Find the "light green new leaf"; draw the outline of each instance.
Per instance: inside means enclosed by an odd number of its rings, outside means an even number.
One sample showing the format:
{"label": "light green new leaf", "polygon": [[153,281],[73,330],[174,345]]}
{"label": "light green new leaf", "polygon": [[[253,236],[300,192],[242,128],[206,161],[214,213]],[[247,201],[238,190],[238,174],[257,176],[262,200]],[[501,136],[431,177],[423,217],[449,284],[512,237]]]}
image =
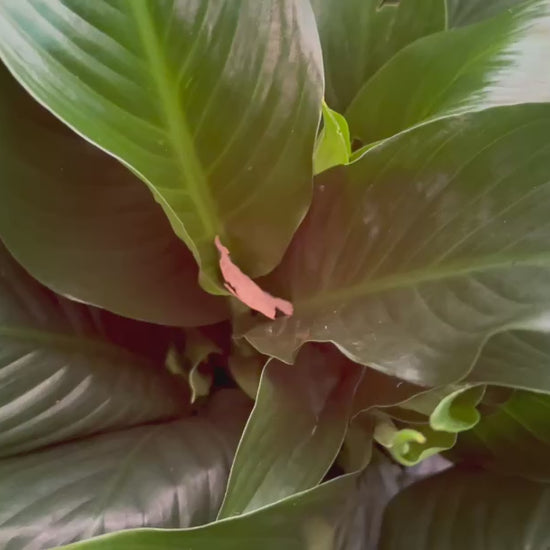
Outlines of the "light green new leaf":
{"label": "light green new leaf", "polygon": [[311,0],[316,18],[323,50],[326,84],[326,97],[329,104],[339,112],[344,112],[363,84],[388,60],[403,47],[421,37],[445,29],[445,0],[400,0],[398,5],[377,0]]}
{"label": "light green new leaf", "polygon": [[387,449],[394,459],[405,466],[413,466],[428,458],[453,447],[456,441],[456,434],[433,430],[429,425],[415,425],[414,428],[408,427],[398,427],[388,415],[376,411],[373,415],[375,422],[375,426],[373,434],[374,440]]}
{"label": "light green new leaf", "polygon": [[463,26],[469,24],[475,23],[481,20],[494,16],[503,11],[522,3],[528,2],[530,0],[446,0],[448,13],[448,27],[454,27]]}
{"label": "light green new leaf", "polygon": [[[482,417],[478,425],[472,430],[460,435],[457,445],[452,454],[453,458],[463,460],[468,463],[507,473],[517,474],[536,479],[550,481],[550,424],[549,420],[550,400],[548,395],[522,391],[518,391],[495,412]],[[550,348],[548,342],[542,352],[547,354]]]}
{"label": "light green new leaf", "polygon": [[550,73],[546,69],[550,46],[550,0],[531,0],[492,19],[474,26],[443,32],[426,37],[403,49],[363,86],[346,112],[352,136],[369,143],[381,140],[425,121],[499,106],[526,103],[550,102]]}
{"label": "light green new leaf", "polygon": [[430,416],[430,426],[433,430],[451,433],[458,433],[469,430],[476,426],[481,418],[477,407],[483,397],[485,390],[485,386],[478,386],[476,387],[467,387],[456,390],[443,398],[437,405]]}
{"label": "light green new leaf", "polygon": [[[371,149],[356,163],[327,172],[318,179],[313,206],[292,243],[280,267],[261,283],[274,294],[288,296],[294,302],[294,316],[269,322],[260,321],[246,333],[248,340],[261,351],[291,363],[296,350],[306,341],[332,341],[352,360],[413,383],[426,386],[444,386],[460,380],[470,372],[485,341],[496,333],[513,328],[547,329],[550,306],[550,187],[547,169],[550,165],[550,105],[529,105],[494,109],[427,125]],[[502,379],[508,376],[503,368]]]}
{"label": "light green new leaf", "polygon": [[503,477],[481,472],[453,469],[419,482],[406,489],[391,501],[385,515],[378,550],[488,550],[521,549],[544,550],[550,545],[550,530],[548,526],[548,518],[550,514],[550,486],[511,477]]}
{"label": "light green new leaf", "polygon": [[353,397],[363,369],[345,359],[333,347],[321,348],[310,346],[302,350],[293,367],[272,359],[264,368],[255,405],[239,445],[231,473],[226,496],[218,517],[225,518],[252,511],[314,486],[320,482],[336,458],[344,439],[350,417]]}
{"label": "light green new leaf", "polygon": [[335,166],[348,164],[351,156],[351,144],[348,126],[346,119],[340,114],[329,108],[327,104],[323,101],[323,128],[317,139],[314,153],[313,164],[313,168],[314,174],[318,174]]}
{"label": "light green new leaf", "polygon": [[412,411],[428,419],[432,430],[456,433],[470,429],[476,425],[480,418],[477,408],[485,393],[485,386],[481,385],[474,386],[466,385],[458,386],[452,385],[447,387],[437,388],[414,396],[408,400],[399,404],[399,410]]}
{"label": "light green new leaf", "polygon": [[126,164],[146,182],[165,211],[177,235],[185,241],[200,264],[202,285],[211,292],[220,292],[214,238],[218,234],[237,264],[251,276],[268,272],[276,265],[308,206],[311,193],[312,151],[320,114],[323,89],[321,52],[310,3],[299,0],[234,0],[228,3],[217,0],[94,0],[20,0],[0,3],[0,55],[15,76],[37,99],[79,133]]}
{"label": "light green new leaf", "polygon": [[185,389],[143,357],[111,342],[107,334],[109,320],[116,323],[115,330],[133,331],[140,326],[137,322],[106,316],[99,311],[57,296],[40,285],[19,267],[0,244],[0,456],[7,456],[100,431],[112,430],[151,421],[175,417],[186,412],[188,400]]}
{"label": "light green new leaf", "polygon": [[21,456],[0,460],[0,546],[6,550],[29,548],[48,548],[96,536],[103,533],[138,527],[177,528],[199,525],[213,520],[222,499],[232,458],[244,421],[242,396],[230,393],[217,395],[209,411],[198,416],[181,421],[136,428],[97,436]]}
{"label": "light green new leaf", "polygon": [[86,142],[53,117],[26,93],[0,64],[0,236],[15,257],[40,281],[57,292],[126,316],[163,324],[194,326],[218,321],[226,315],[223,299],[212,297],[199,288],[197,265],[188,249],[174,233],[161,209],[140,181],[116,161]]}
{"label": "light green new leaf", "polygon": [[278,550],[333,550],[341,529],[345,529],[350,502],[357,498],[358,474],[350,474],[331,481],[304,492],[289,497],[279,502],[247,514],[215,522],[198,528],[181,530],[163,530],[141,529],[121,532],[66,546],[58,550],[181,550],[185,549],[200,550]]}

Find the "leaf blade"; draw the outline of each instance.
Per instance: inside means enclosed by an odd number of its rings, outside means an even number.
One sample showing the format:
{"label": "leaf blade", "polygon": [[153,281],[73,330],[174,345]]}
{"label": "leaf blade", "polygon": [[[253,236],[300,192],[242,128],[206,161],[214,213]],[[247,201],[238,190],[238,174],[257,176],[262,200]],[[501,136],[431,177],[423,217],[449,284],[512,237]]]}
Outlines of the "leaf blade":
{"label": "leaf blade", "polygon": [[500,106],[550,101],[550,81],[541,70],[549,43],[547,36],[550,23],[550,3],[545,0],[532,0],[478,25],[442,32],[423,38],[399,52],[359,91],[346,113],[353,136],[367,143],[375,142],[429,121]]}
{"label": "leaf blade", "polygon": [[211,297],[197,285],[198,271],[191,253],[174,234],[162,211],[146,188],[120,164],[86,143],[38,105],[14,80],[2,66],[0,72],[0,137],[2,144],[0,152],[0,175],[4,183],[0,187],[0,231],[4,242],[14,256],[40,281],[57,292],[128,317],[164,324],[191,326],[215,322],[227,314],[223,300]]}
{"label": "leaf blade", "polygon": [[185,391],[157,369],[153,362],[110,341],[108,337],[108,320],[117,322],[117,330],[124,329],[138,337],[140,324],[129,320],[116,320],[97,311],[58,297],[38,284],[14,262],[4,248],[0,246],[0,456],[9,456],[73,438],[148,422],[177,417],[186,413]]}
{"label": "leaf blade", "polygon": [[332,464],[342,444],[350,417],[353,396],[361,374],[361,367],[342,360],[336,351],[331,349],[320,351],[313,347],[304,349],[293,367],[271,359],[264,368],[254,408],[240,443],[232,469],[225,499],[218,517],[222,519],[249,512],[315,486],[320,482]]}
{"label": "leaf blade", "polygon": [[[163,207],[177,235],[186,242],[201,266],[201,283],[209,292],[222,293],[218,278],[214,237],[219,234],[245,271],[253,276],[269,271],[277,263],[307,207],[311,192],[311,159],[323,88],[320,49],[309,4],[293,1],[260,3],[244,0],[222,5],[216,2],[191,2],[159,3],[142,0],[121,3],[115,8],[104,0],[91,7],[72,0],[29,2],[3,4],[1,55],[7,66],[36,98],[85,137],[123,162],[144,180]],[[284,220],[275,214],[276,206],[284,204],[288,215]],[[248,147],[252,136],[256,138],[254,147]],[[252,40],[258,48],[247,47]]]}
{"label": "leaf blade", "polygon": [[[534,219],[545,216],[547,150],[543,118],[550,112],[544,104],[492,110],[458,119],[448,119],[416,129],[368,151],[361,160],[347,167],[330,171],[318,181],[314,204],[280,267],[263,284],[291,298],[295,306],[294,317],[256,325],[247,332],[247,339],[260,351],[291,363],[294,351],[307,341],[330,341],[354,361],[374,367],[384,373],[422,386],[443,386],[461,380],[469,372],[482,345],[497,332],[520,326],[544,330],[547,291],[545,285],[548,256],[544,224],[534,225]],[[480,333],[474,326],[474,318],[480,322]]]}

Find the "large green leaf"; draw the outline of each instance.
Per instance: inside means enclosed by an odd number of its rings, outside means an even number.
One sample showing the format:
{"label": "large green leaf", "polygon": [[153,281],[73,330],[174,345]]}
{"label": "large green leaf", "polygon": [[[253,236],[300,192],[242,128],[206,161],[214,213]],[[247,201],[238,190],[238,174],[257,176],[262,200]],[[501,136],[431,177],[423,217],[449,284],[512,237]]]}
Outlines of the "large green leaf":
{"label": "large green leaf", "polygon": [[290,550],[334,550],[334,544],[340,531],[348,520],[346,512],[352,500],[357,497],[358,474],[354,473],[336,479],[304,492],[296,494],[270,506],[239,516],[223,520],[199,528],[180,530],[162,530],[142,529],[112,534],[64,547],[63,550],[180,550],[184,549],[201,550],[279,550],[283,548]]}
{"label": "large green leaf", "polygon": [[530,1],[528,0],[446,0],[448,13],[448,27],[454,27],[461,26],[477,22],[495,15],[518,4]]}
{"label": "large green leaf", "polygon": [[242,396],[219,394],[207,414],[181,421],[137,428],[98,436],[37,452],[0,461],[0,546],[5,550],[19,550],[25,548],[43,549],[88,538],[107,532],[138,527],[178,528],[202,524],[214,519],[222,498],[233,454],[244,422]]}
{"label": "large green leaf", "polygon": [[404,480],[402,469],[380,453],[375,452],[371,463],[361,474],[358,480],[355,498],[349,500],[349,505],[346,511],[347,521],[343,523],[338,533],[337,542],[332,550],[378,550],[377,545],[384,511],[387,504],[390,500],[402,487]]}
{"label": "large green leaf", "polygon": [[390,503],[384,518],[379,550],[491,550],[518,549],[545,550],[550,545],[550,530],[548,526],[548,517],[550,513],[550,485],[536,483],[525,480],[479,472],[454,469],[419,482],[404,490]]}
{"label": "large green leaf", "polygon": [[[166,374],[159,371],[151,361],[111,342],[106,334],[110,317],[102,315],[98,310],[74,303],[57,296],[34,281],[15,263],[0,244],[0,456],[6,456],[88,434],[176,416],[185,412],[188,398],[185,390]],[[137,322],[120,319],[119,324],[131,331]]]}
{"label": "large green leaf", "polygon": [[426,125],[371,149],[357,162],[345,168],[333,169],[318,179],[313,206],[278,269],[261,283],[274,294],[292,297],[295,315],[270,322],[257,321],[246,337],[261,351],[290,362],[296,350],[306,341],[332,341],[351,359],[407,381],[427,386],[445,385],[463,378],[472,367],[483,344],[492,334],[515,327],[546,328],[550,302],[550,226],[547,219],[550,201],[548,174],[550,163],[550,105],[530,105],[495,109]]}
{"label": "large green leaf", "polygon": [[83,140],[43,109],[14,81],[5,68],[0,66],[0,235],[16,258],[43,283],[58,292],[127,316],[164,324],[197,325],[218,321],[224,314],[223,303],[202,291],[197,283],[198,271],[191,253],[173,232],[162,211],[146,188],[123,166]]}
{"label": "large green leaf", "polygon": [[550,393],[550,336],[547,332],[524,331],[511,331],[493,336],[484,348],[475,368],[468,376],[468,381],[473,383],[490,384],[497,384],[514,388],[520,388]]}
{"label": "large green leaf", "polygon": [[273,359],[264,368],[254,408],[246,427],[234,461],[226,495],[219,517],[224,518],[252,511],[314,486],[320,482],[336,458],[344,439],[350,417],[354,393],[362,373],[363,368],[344,359],[333,347],[321,348],[307,346],[300,352],[295,365],[290,366]]}
{"label": "large green leaf", "polygon": [[78,132],[129,166],[147,183],[166,212],[176,233],[187,243],[200,263],[203,287],[220,293],[214,237],[218,234],[236,263],[253,276],[270,271],[278,262],[310,201],[313,145],[320,115],[323,86],[320,45],[310,4],[301,0],[234,0],[228,3],[217,0],[95,0],[25,0],[0,3],[0,55],[13,73],[33,95]]}
{"label": "large green leaf", "polygon": [[[532,392],[518,391],[494,413],[483,417],[475,428],[460,435],[452,456],[473,464],[508,473],[520,474],[530,478],[550,480],[550,400],[549,396]],[[550,350],[549,342],[541,352],[547,355]]]}
{"label": "large green leaf", "polygon": [[425,121],[489,108],[497,106],[550,101],[550,73],[545,70],[550,46],[550,0],[531,0],[494,18],[479,24],[428,36],[403,49],[363,86],[346,113],[352,135],[367,144],[389,137],[405,129]]}
{"label": "large green leaf", "polygon": [[363,84],[389,59],[399,50],[411,42],[425,35],[442,30],[445,26],[445,0],[401,0],[398,4],[373,0],[311,0],[315,14],[322,44],[326,78],[326,97],[330,106],[341,112],[345,110]]}

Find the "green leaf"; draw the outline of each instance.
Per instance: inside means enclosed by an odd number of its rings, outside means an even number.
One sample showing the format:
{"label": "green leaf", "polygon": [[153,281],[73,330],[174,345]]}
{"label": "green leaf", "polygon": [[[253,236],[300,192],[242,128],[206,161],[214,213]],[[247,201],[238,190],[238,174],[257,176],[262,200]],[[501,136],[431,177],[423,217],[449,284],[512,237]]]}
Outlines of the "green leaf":
{"label": "green leaf", "polygon": [[341,477],[304,492],[294,495],[274,504],[246,514],[193,529],[179,530],[161,530],[143,529],[121,532],[66,546],[61,550],[180,550],[187,548],[194,550],[271,550],[332,550],[339,530],[347,521],[346,513],[351,499],[356,498],[357,493],[358,473]]}
{"label": "green leaf", "polygon": [[[34,281],[13,260],[0,243],[0,456],[8,456],[73,438],[180,415],[186,412],[187,392],[170,377],[159,371],[151,361],[111,342],[107,337],[108,325],[115,318],[57,296]],[[133,331],[140,323],[119,318],[118,330]]]}
{"label": "green leaf", "polygon": [[388,60],[404,46],[425,35],[445,29],[445,0],[401,0],[398,5],[386,3],[382,4],[381,0],[311,0],[322,44],[326,79],[326,97],[329,104],[340,112],[344,112],[362,85]]}
{"label": "green leaf", "polygon": [[550,73],[545,71],[547,55],[550,45],[550,0],[531,0],[492,19],[474,26],[443,32],[426,37],[403,49],[363,86],[346,112],[352,135],[368,144],[383,139],[423,122],[499,106],[550,101]]}
{"label": "green leaf", "polygon": [[417,425],[413,428],[407,427],[399,428],[390,417],[380,412],[373,413],[376,423],[373,435],[376,442],[385,447],[396,461],[405,466],[413,466],[432,456],[452,448],[456,442],[456,434],[437,431],[426,425]]}
{"label": "green leaf", "polygon": [[215,238],[218,234],[237,264],[250,275],[264,274],[276,266],[310,201],[313,145],[320,115],[323,84],[320,47],[310,4],[299,0],[237,0],[221,3],[216,0],[174,0],[162,3],[155,0],[97,0],[90,4],[75,0],[24,0],[0,3],[0,56],[22,84],[43,104],[82,135],[123,162],[145,181],[166,213],[177,235],[186,242],[200,265],[202,286],[211,292],[224,292],[218,278]]}
{"label": "green leaf", "polygon": [[548,519],[550,512],[550,486],[511,477],[504,477],[482,472],[453,469],[419,482],[406,489],[393,499],[385,513],[379,550],[463,550],[467,548],[483,550],[524,549],[542,550],[548,547],[549,534]]}
{"label": "green leaf", "polygon": [[[361,160],[349,166],[331,170],[318,179],[313,206],[278,269],[261,283],[273,294],[287,296],[294,302],[294,316],[269,322],[259,321],[247,333],[247,339],[260,351],[291,363],[296,350],[306,341],[331,341],[354,361],[415,384],[440,387],[458,381],[469,374],[485,341],[496,333],[514,328],[546,329],[550,302],[550,226],[547,219],[550,202],[548,137],[550,130],[550,105],[527,105],[487,110],[473,115],[439,121],[402,135],[368,151]],[[540,377],[534,389],[548,388],[549,379]],[[503,368],[502,380],[509,376]]]}
{"label": "green leaf", "polygon": [[339,529],[336,543],[332,550],[378,550],[377,544],[381,527],[383,514],[387,504],[390,500],[401,488],[404,481],[401,468],[379,452],[375,452],[371,463],[359,476],[355,497],[350,499],[346,515],[347,519]]}
{"label": "green leaf", "polygon": [[510,331],[491,337],[483,349],[474,369],[469,373],[467,381],[471,383],[496,384],[509,387],[550,393],[550,381],[548,377],[548,366],[550,362],[550,335],[546,332],[524,331]]}
{"label": "green leaf", "polygon": [[446,0],[448,13],[448,27],[456,27],[474,23],[487,18],[494,16],[503,11],[530,0]]}
{"label": "green leaf", "polygon": [[475,426],[480,418],[477,408],[484,396],[486,388],[482,385],[476,386],[463,385],[459,386],[454,385],[435,389],[414,396],[408,400],[399,404],[399,408],[408,411],[412,411],[425,416],[433,430],[454,433],[468,430]]}
{"label": "green leaf", "polygon": [[80,138],[43,109],[23,90],[0,63],[0,235],[14,256],[40,281],[57,292],[126,316],[159,323],[186,326],[215,322],[226,315],[223,301],[207,294],[197,285],[198,271],[191,253],[173,232],[162,211],[144,185],[118,163]]}
{"label": "green leaf", "polygon": [[[522,391],[518,391],[494,413],[484,416],[474,429],[461,435],[452,456],[472,464],[480,465],[486,468],[508,473],[523,475],[532,478],[550,481],[550,425],[549,421],[550,399],[548,395]],[[550,347],[547,343],[545,352],[549,351]]]}
{"label": "green leaf", "polygon": [[334,349],[309,346],[301,351],[294,366],[289,366],[273,359],[264,368],[255,405],[239,445],[231,473],[226,496],[218,517],[225,518],[252,511],[314,486],[320,482],[336,458],[344,439],[350,417],[353,396],[362,372],[362,368],[346,360]]}
{"label": "green leaf", "polygon": [[374,408],[383,408],[392,407],[408,401],[415,396],[427,392],[426,388],[413,384],[371,368],[365,368],[364,374],[360,382],[354,397],[353,410],[354,417],[359,413],[368,411]]}
{"label": "green leaf", "polygon": [[478,424],[480,417],[477,407],[483,397],[485,390],[484,386],[459,388],[443,398],[434,409],[430,416],[430,425],[433,430],[451,433],[458,433],[469,430]]}
{"label": "green leaf", "polygon": [[340,114],[329,108],[327,104],[323,101],[323,128],[317,139],[313,161],[313,168],[314,174],[318,174],[335,166],[348,164],[351,156],[351,144],[348,126],[345,118]]}
{"label": "green leaf", "polygon": [[338,465],[346,472],[352,472],[365,469],[371,461],[373,455],[374,439],[374,431],[376,424],[374,416],[368,412],[364,412],[356,415],[352,420],[345,435],[341,450],[337,460]]}
{"label": "green leaf", "polygon": [[207,414],[175,422],[130,429],[57,446],[41,451],[0,461],[0,492],[3,504],[0,508],[0,544],[4,549],[27,548],[51,548],[56,545],[77,541],[111,531],[139,527],[175,528],[202,524],[214,519],[222,498],[232,458],[244,420],[242,395],[219,394]]}
{"label": "green leaf", "polygon": [[262,371],[268,360],[268,358],[257,352],[245,339],[234,342],[228,360],[228,368],[233,378],[237,384],[251,399],[255,400],[257,395],[261,379]]}
{"label": "green leaf", "polygon": [[200,397],[207,396],[210,392],[214,378],[213,372],[206,362],[210,355],[223,353],[222,351],[214,341],[197,329],[190,329],[185,332],[185,347],[184,352],[180,352],[177,346],[173,346],[169,351],[166,360],[167,367],[170,372],[184,376],[186,378],[191,390],[191,403],[193,403]]}

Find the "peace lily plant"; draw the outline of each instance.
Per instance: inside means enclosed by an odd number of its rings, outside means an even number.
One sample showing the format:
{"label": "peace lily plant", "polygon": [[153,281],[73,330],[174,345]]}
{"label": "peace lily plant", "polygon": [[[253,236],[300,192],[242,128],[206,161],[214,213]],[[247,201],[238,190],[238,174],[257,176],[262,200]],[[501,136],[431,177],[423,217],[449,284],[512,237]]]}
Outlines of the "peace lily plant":
{"label": "peace lily plant", "polygon": [[550,0],[0,0],[0,547],[7,550],[64,548],[74,550],[380,550],[547,549],[550,538],[550,154]]}

